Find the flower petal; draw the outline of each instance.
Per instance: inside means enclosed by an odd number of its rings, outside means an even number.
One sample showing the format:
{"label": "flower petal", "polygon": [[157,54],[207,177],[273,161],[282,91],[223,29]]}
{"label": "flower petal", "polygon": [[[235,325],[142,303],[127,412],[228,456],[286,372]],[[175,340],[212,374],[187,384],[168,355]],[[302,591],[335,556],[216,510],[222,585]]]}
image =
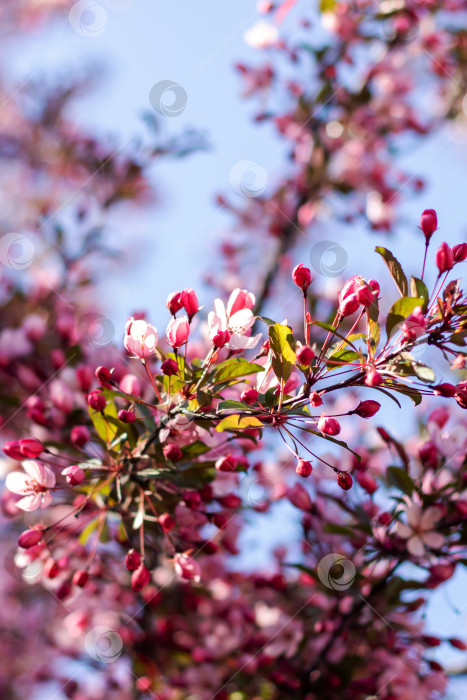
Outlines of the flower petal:
{"label": "flower petal", "polygon": [[13,493],[21,495],[29,493],[30,489],[28,485],[29,480],[27,475],[18,471],[8,473],[6,480],[6,485],[7,489]]}

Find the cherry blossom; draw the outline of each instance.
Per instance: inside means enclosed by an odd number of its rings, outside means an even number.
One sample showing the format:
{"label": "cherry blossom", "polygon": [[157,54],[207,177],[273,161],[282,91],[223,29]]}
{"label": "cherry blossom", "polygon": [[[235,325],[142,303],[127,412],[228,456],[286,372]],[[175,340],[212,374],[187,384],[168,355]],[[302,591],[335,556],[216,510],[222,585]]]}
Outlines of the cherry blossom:
{"label": "cherry blossom", "polygon": [[45,508],[51,503],[52,497],[49,490],[55,486],[56,480],[54,472],[48,467],[36,460],[27,460],[22,463],[25,473],[15,471],[8,474],[6,480],[6,486],[11,492],[23,496],[20,500],[16,501],[16,506],[22,510],[27,511],[31,511],[40,508]]}

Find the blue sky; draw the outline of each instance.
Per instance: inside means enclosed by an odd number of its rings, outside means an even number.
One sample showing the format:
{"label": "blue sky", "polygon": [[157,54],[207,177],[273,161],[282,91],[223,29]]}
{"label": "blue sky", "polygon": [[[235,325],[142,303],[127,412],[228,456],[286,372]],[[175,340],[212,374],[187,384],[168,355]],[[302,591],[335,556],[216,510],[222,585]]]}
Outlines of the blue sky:
{"label": "blue sky", "polygon": [[[214,194],[220,191],[232,194],[228,173],[242,159],[257,162],[265,168],[271,183],[283,172],[283,156],[270,129],[252,124],[256,104],[239,99],[242,86],[232,67],[237,60],[259,60],[259,55],[244,43],[243,32],[259,18],[254,0],[238,0],[232,2],[180,0],[171,3],[148,0],[101,0],[106,16],[101,32],[91,38],[75,32],[68,22],[57,21],[44,35],[15,37],[6,48],[12,82],[56,74],[64,76],[86,64],[96,73],[96,86],[92,94],[76,103],[73,116],[79,124],[103,134],[113,134],[122,144],[142,131],[141,114],[150,110],[149,93],[155,83],[169,79],[183,86],[187,94],[187,107],[178,118],[161,118],[162,133],[172,137],[188,126],[202,131],[210,141],[212,150],[181,161],[164,161],[153,171],[163,205],[127,220],[125,228],[112,221],[112,232],[129,254],[130,263],[122,276],[106,279],[103,288],[108,304],[108,312],[118,329],[132,309],[147,308],[156,324],[166,322],[166,314],[161,302],[172,290],[189,286],[200,289],[201,300],[208,305],[211,293],[200,288],[202,275],[213,263],[212,250],[228,220],[214,203]],[[389,245],[403,262],[418,272],[420,239],[416,229],[421,210],[431,206],[438,211],[442,239],[452,244],[465,240],[465,163],[467,152],[467,136],[448,128],[405,157],[406,164],[429,179],[430,187],[422,196],[403,205],[405,220],[390,241],[362,230],[352,234],[348,266],[349,275],[358,272],[379,278],[384,270],[376,256],[361,257],[362,246]],[[428,618],[429,630],[460,636],[466,628],[466,608],[461,615],[453,614],[453,604],[463,609],[466,577],[461,576],[442,591],[435,591]],[[467,697],[467,683],[452,682],[451,698]],[[450,660],[461,659],[458,653],[447,650]],[[308,249],[303,249],[303,260],[307,261]]]}

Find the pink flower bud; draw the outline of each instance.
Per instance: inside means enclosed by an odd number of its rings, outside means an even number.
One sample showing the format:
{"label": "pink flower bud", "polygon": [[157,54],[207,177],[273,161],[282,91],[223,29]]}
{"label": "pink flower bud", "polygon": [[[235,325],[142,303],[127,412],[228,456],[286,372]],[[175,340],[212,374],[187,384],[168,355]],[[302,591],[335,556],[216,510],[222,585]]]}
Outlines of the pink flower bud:
{"label": "pink flower bud", "polygon": [[352,477],[351,477],[350,473],[346,472],[339,472],[337,476],[337,482],[340,487],[344,490],[348,490],[352,487],[353,483]]}
{"label": "pink flower bud", "polygon": [[164,446],[162,451],[165,457],[170,461],[175,462],[182,458],[182,452],[178,445],[172,443]]}
{"label": "pink flower bud", "polygon": [[453,247],[452,250],[454,261],[456,264],[466,260],[467,256],[467,243],[461,243],[463,244],[458,244]]}
{"label": "pink flower bud", "polygon": [[331,417],[327,417],[323,414],[320,418],[317,425],[318,429],[323,433],[333,436],[340,434],[341,429],[340,425],[337,420]]}
{"label": "pink flower bud", "polygon": [[297,286],[301,288],[303,292],[306,292],[311,283],[311,274],[310,269],[306,267],[302,264],[296,266],[292,272],[292,277],[293,281]]}
{"label": "pink flower bud", "polygon": [[443,383],[433,387],[434,394],[444,397],[452,398],[456,393],[457,387],[451,384],[447,383]]}
{"label": "pink flower bud", "polygon": [[191,581],[198,583],[201,579],[201,570],[198,563],[188,554],[176,554],[174,558],[174,565],[177,575],[182,579],[186,581]]}
{"label": "pink flower bud", "polygon": [[227,455],[220,458],[216,461],[215,466],[216,470],[220,471],[229,472],[235,471],[237,464],[236,460],[231,455]]}
{"label": "pink flower bud", "polygon": [[310,496],[305,488],[301,484],[297,483],[287,491],[287,497],[292,504],[296,507],[304,511],[310,511],[312,506],[312,502]]}
{"label": "pink flower bud", "polygon": [[179,318],[173,318],[169,323],[166,331],[167,339],[170,345],[175,348],[178,348],[187,342],[190,330],[188,318],[185,315]]}
{"label": "pink flower bud", "polygon": [[184,306],[182,296],[182,292],[178,291],[170,294],[167,298],[166,305],[170,313],[174,315]]}
{"label": "pink flower bud", "polygon": [[181,299],[184,307],[188,315],[190,322],[199,309],[199,305],[196,293],[191,288],[187,288],[181,292]]}
{"label": "pink flower bud", "polygon": [[216,329],[214,333],[210,334],[211,341],[213,342],[214,347],[218,348],[222,348],[229,342],[230,338],[230,332],[227,330]]}
{"label": "pink flower bud", "polygon": [[378,386],[384,382],[383,376],[378,373],[376,369],[372,368],[367,373],[365,380],[366,385],[371,387]]}
{"label": "pink flower bud", "polygon": [[380,286],[378,282],[376,280],[370,279],[367,284],[372,290],[375,294],[375,298],[379,296],[380,292]]}
{"label": "pink flower bud", "polygon": [[437,229],[438,224],[436,211],[432,209],[428,209],[423,211],[420,222],[420,228],[424,234],[427,244],[433,234]]}
{"label": "pink flower bud", "polygon": [[164,513],[159,516],[159,523],[164,533],[167,533],[171,531],[175,528],[175,520],[168,513]]}
{"label": "pink flower bud", "polygon": [[306,346],[302,346],[297,350],[296,355],[297,360],[300,365],[306,366],[310,366],[312,361],[315,356],[313,351],[310,347]]}
{"label": "pink flower bud", "polygon": [[173,376],[179,374],[179,367],[177,362],[173,359],[170,358],[166,360],[161,364],[161,370],[164,375],[169,376]]}
{"label": "pink flower bud", "polygon": [[66,478],[67,483],[72,486],[75,486],[80,484],[84,481],[85,477],[85,472],[77,465],[73,465],[66,468],[61,472]]}
{"label": "pink flower bud", "polygon": [[62,350],[58,349],[53,349],[50,354],[51,361],[54,368],[56,370],[60,369],[66,363],[66,359],[65,355]]}
{"label": "pink flower bud", "polygon": [[53,579],[57,576],[59,572],[59,568],[56,562],[52,559],[48,559],[44,566],[43,573],[46,578]]}
{"label": "pink flower bud", "polygon": [[242,401],[248,405],[252,405],[257,401],[259,394],[257,393],[259,392],[254,389],[246,389],[241,393],[240,397]]}
{"label": "pink flower bud", "polygon": [[140,567],[141,563],[141,559],[140,554],[133,549],[130,549],[127,554],[125,558],[125,565],[128,571],[135,571]]}
{"label": "pink flower bud", "polygon": [[322,399],[318,392],[314,391],[310,394],[309,400],[312,407],[318,407],[323,404],[322,403]]}
{"label": "pink flower bud", "polygon": [[75,572],[73,576],[72,581],[73,585],[83,588],[85,587],[89,579],[89,575],[87,571],[83,570],[80,570]]}
{"label": "pink flower bud", "polygon": [[356,292],[345,297],[340,299],[338,311],[341,317],[345,317],[350,315],[354,313],[359,307],[359,303]]}
{"label": "pink flower bud", "polygon": [[435,259],[440,275],[445,272],[447,272],[453,268],[454,264],[454,257],[453,253],[451,249],[447,243],[443,242],[438,249],[436,253]]}
{"label": "pink flower bud", "polygon": [[374,400],[365,400],[360,402],[356,409],[352,412],[363,418],[369,418],[373,416],[378,412],[381,407],[380,403]]}
{"label": "pink flower bud", "polygon": [[89,430],[84,426],[74,426],[71,431],[70,435],[72,443],[78,447],[83,447],[86,443],[90,441],[91,437]]}
{"label": "pink flower bud", "polygon": [[467,644],[463,641],[459,639],[455,638],[449,638],[448,641],[453,647],[463,651],[467,650]]}
{"label": "pink flower bud", "polygon": [[25,531],[21,533],[18,539],[18,545],[24,549],[29,549],[33,547],[39,543],[42,539],[44,532],[43,530],[35,529],[31,529]]}
{"label": "pink flower bud", "polygon": [[145,586],[150,582],[150,574],[147,568],[142,564],[138,569],[133,572],[131,579],[131,584],[133,591],[138,592],[142,591]]}
{"label": "pink flower bud", "polygon": [[299,459],[296,468],[296,473],[301,477],[305,478],[311,475],[312,471],[312,466],[311,462],[303,459]]}
{"label": "pink flower bud", "polygon": [[96,368],[95,373],[96,378],[101,382],[105,382],[103,383],[109,382],[112,376],[110,371],[107,367],[103,366],[100,366]]}
{"label": "pink flower bud", "polygon": [[358,288],[357,295],[357,299],[360,304],[365,307],[369,306],[374,302],[375,298],[373,290],[367,285],[365,284]]}
{"label": "pink flower bud", "polygon": [[420,446],[418,451],[420,460],[425,467],[435,468],[437,464],[437,450],[435,445],[431,442],[427,442]]}
{"label": "pink flower bud", "polygon": [[[360,470],[357,474],[357,481],[362,488],[370,495],[371,495],[377,490],[378,486],[376,482],[368,473]],[[347,473],[346,474],[347,476],[351,476]]]}
{"label": "pink flower bud", "polygon": [[36,459],[44,451],[44,447],[41,442],[33,438],[27,438],[19,440],[19,447],[20,451],[24,457],[32,459]]}
{"label": "pink flower bud", "polygon": [[3,448],[3,452],[9,457],[16,460],[21,461],[24,459],[24,456],[20,449],[20,445],[19,441],[15,440],[16,441],[8,441],[4,444]]}
{"label": "pink flower bud", "polygon": [[135,422],[136,418],[136,415],[134,411],[124,409],[120,409],[122,410],[119,410],[117,415],[119,420],[120,420],[125,423],[131,423]]}
{"label": "pink flower bud", "polygon": [[94,390],[88,395],[87,400],[89,406],[96,411],[102,411],[105,409],[107,402],[104,394],[97,390]]}
{"label": "pink flower bud", "polygon": [[467,410],[467,380],[462,382],[457,385],[456,390],[455,398],[460,407]]}
{"label": "pink flower bud", "polygon": [[76,377],[80,388],[83,392],[88,393],[91,387],[93,379],[93,375],[91,367],[87,365],[79,365],[76,369]]}

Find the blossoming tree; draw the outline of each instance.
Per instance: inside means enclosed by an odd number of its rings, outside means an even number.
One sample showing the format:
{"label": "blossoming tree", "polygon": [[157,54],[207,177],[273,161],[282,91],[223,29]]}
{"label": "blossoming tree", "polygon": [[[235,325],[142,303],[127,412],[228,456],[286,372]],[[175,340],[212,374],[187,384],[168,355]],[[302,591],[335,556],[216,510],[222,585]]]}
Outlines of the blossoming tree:
{"label": "blossoming tree", "polygon": [[[202,309],[196,291],[188,287],[167,296],[167,326],[156,329],[150,313],[133,313],[116,342],[98,342],[105,317],[85,293],[93,282],[82,274],[82,257],[70,258],[61,231],[52,243],[60,249],[61,275],[53,291],[39,281],[19,290],[12,275],[3,282],[1,353],[4,472],[5,599],[19,614],[5,616],[10,641],[3,651],[13,662],[0,672],[0,686],[6,697],[31,697],[47,684],[69,699],[138,698],[215,700],[318,698],[443,698],[448,678],[432,651],[443,642],[465,651],[464,639],[429,635],[422,622],[430,591],[448,581],[467,560],[466,430],[467,384],[464,373],[467,302],[460,279],[467,243],[450,246],[441,239],[436,210],[420,213],[418,269],[404,270],[384,233],[392,230],[402,175],[392,154],[407,133],[423,136],[460,113],[465,75],[465,37],[454,22],[465,10],[460,2],[416,2],[406,5],[321,2],[324,25],[336,36],[325,47],[311,42],[296,48],[278,35],[295,2],[259,4],[266,18],[246,34],[251,44],[288,57],[294,67],[311,56],[315,78],[312,89],[299,76],[286,82],[288,108],[259,114],[259,121],[271,119],[292,147],[293,173],[270,194],[248,192],[244,209],[231,205],[235,231],[222,246],[230,289],[213,278],[218,291]],[[387,279],[367,279],[359,272],[340,280],[335,298],[322,296],[314,272],[316,257],[299,262],[301,230],[313,241],[313,223],[331,200],[339,213],[345,197],[348,224],[364,217],[378,234],[372,255],[386,263]],[[98,190],[98,206],[105,211],[125,198],[138,200],[148,186],[143,165],[113,160]],[[270,517],[283,521],[285,534],[265,568],[246,566],[243,537]],[[30,125],[25,114],[16,157],[31,174],[31,189],[22,192],[44,250],[51,245],[37,221],[33,159],[26,158]],[[413,103],[414,88],[407,71],[416,65],[442,105],[435,119],[425,119]],[[391,401],[409,421],[417,410],[424,411],[424,432],[404,442],[395,426],[378,419]],[[77,148],[63,149],[63,170],[44,168],[46,176],[63,187],[62,172],[93,173],[95,159]],[[272,62],[260,68],[238,67],[250,94],[269,92],[281,79]],[[1,240],[6,272],[24,263],[8,233]],[[356,63],[359,51],[367,52],[358,89],[348,88],[345,67]],[[281,317],[270,318],[271,300],[288,287]],[[103,255],[92,235],[85,238],[85,253]],[[440,381],[431,365],[445,364],[450,381]],[[74,3],[43,3],[44,11],[67,9]],[[455,91],[446,77],[447,68],[458,77]],[[267,248],[272,255],[252,257],[255,247]],[[29,668],[15,663],[19,646]],[[34,124],[42,137],[48,121]],[[165,149],[154,149],[146,163]],[[58,204],[46,201],[46,213]],[[241,243],[246,230],[251,245]]]}

